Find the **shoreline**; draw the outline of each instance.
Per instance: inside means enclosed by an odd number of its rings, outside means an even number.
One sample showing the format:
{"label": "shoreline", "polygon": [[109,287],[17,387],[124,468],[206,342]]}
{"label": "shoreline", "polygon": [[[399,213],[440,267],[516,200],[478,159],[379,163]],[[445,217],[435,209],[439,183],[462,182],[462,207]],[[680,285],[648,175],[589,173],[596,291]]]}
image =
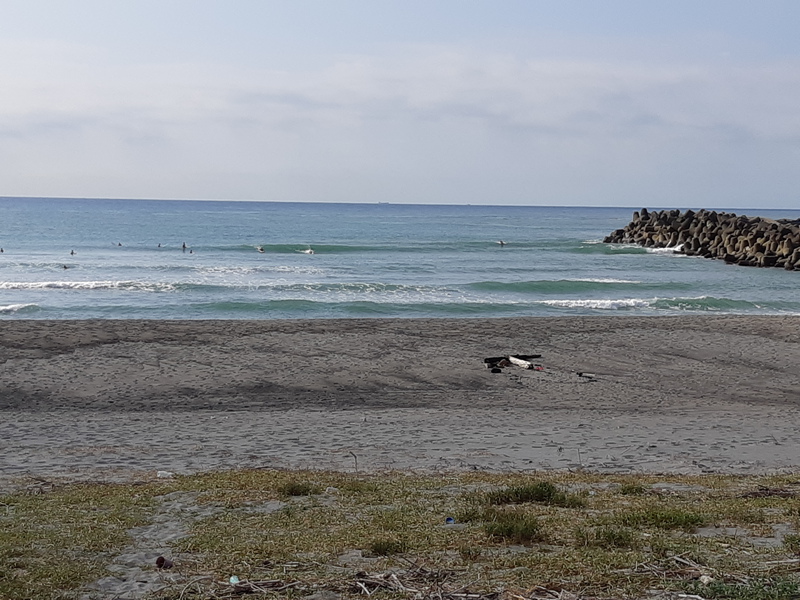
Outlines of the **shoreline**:
{"label": "shoreline", "polygon": [[[130,320],[56,321],[6,321],[0,333],[0,488],[21,477],[116,481],[151,475],[160,470],[185,473],[242,467],[353,470],[357,459],[359,470],[459,471],[466,470],[514,471],[576,469],[621,473],[726,473],[757,474],[800,469],[793,438],[800,425],[800,316],[531,317],[522,319],[362,319],[254,321],[152,321]],[[507,368],[493,375],[483,364],[484,357],[540,353],[541,371]]]}

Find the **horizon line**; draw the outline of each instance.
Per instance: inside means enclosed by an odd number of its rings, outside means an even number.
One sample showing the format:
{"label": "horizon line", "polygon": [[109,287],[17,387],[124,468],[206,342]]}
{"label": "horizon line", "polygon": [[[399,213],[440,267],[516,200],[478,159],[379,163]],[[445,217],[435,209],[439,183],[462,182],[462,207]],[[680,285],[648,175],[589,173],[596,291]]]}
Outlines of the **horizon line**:
{"label": "horizon line", "polygon": [[543,204],[501,204],[479,203],[449,203],[437,202],[433,203],[377,201],[351,202],[315,200],[306,201],[298,200],[221,199],[203,198],[178,198],[132,197],[75,196],[54,196],[0,195],[0,200],[63,200],[118,201],[177,202],[214,202],[221,203],[230,202],[253,203],[288,204],[330,204],[365,205],[422,206],[472,206],[506,208],[518,208],[522,207],[537,208],[571,208],[630,209],[639,210],[643,208],[650,210],[707,210],[724,211],[759,210],[800,212],[800,208],[774,207],[709,207],[671,206],[615,205],[611,206],[601,205]]}

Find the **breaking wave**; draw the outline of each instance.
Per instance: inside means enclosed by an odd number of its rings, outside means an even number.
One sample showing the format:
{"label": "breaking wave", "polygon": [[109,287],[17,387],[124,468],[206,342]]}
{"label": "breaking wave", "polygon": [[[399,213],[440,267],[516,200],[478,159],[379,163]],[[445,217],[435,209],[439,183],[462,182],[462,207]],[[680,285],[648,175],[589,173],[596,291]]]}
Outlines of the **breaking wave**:
{"label": "breaking wave", "polygon": [[38,305],[31,303],[21,303],[17,304],[12,304],[0,306],[0,314],[31,312],[38,310]]}
{"label": "breaking wave", "polygon": [[127,281],[45,281],[43,282],[0,282],[0,290],[46,290],[50,289],[63,290],[106,290],[110,289],[144,291],[148,292],[171,291],[176,290],[179,284],[171,283]]}
{"label": "breaking wave", "polygon": [[651,314],[688,312],[695,313],[704,313],[713,312],[725,314],[800,314],[800,302],[783,302],[759,303],[743,300],[738,300],[708,296],[693,297],[652,298],[648,299],[641,298],[556,300],[545,300],[540,303],[550,306],[567,309],[583,309],[607,311],[612,310],[644,310]]}
{"label": "breaking wave", "polygon": [[649,308],[652,302],[644,299],[627,298],[625,299],[589,299],[567,300],[549,300],[541,301],[541,303],[550,306],[563,308],[582,309],[609,310],[616,310],[638,308]]}

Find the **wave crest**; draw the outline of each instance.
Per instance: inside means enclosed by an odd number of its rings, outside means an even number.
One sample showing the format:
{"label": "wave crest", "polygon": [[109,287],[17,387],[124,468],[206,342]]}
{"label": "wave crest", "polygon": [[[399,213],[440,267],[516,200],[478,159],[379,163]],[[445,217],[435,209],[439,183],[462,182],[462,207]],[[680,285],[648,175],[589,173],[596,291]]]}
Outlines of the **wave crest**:
{"label": "wave crest", "polygon": [[5,290],[41,290],[52,289],[75,290],[93,290],[116,289],[146,291],[172,291],[176,289],[176,284],[172,283],[144,282],[134,281],[45,281],[41,282],[0,282],[0,289]]}
{"label": "wave crest", "polygon": [[6,313],[29,312],[38,309],[38,305],[31,303],[19,303],[17,304],[12,304],[0,306],[0,313]]}

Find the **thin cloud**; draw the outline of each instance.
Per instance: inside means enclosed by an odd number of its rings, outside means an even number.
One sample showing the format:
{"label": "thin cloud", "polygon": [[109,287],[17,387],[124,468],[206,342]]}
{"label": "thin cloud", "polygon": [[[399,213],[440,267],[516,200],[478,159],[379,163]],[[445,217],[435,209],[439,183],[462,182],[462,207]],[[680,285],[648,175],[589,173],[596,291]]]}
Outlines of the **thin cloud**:
{"label": "thin cloud", "polygon": [[[531,201],[525,189],[545,190],[546,200],[580,204],[592,192],[614,203],[615,179],[635,177],[637,184],[616,185],[625,202],[667,183],[684,192],[712,180],[772,147],[775,157],[763,175],[744,169],[774,194],[783,194],[799,180],[787,170],[792,157],[783,146],[800,138],[800,65],[787,61],[744,65],[595,58],[543,58],[533,55],[482,52],[463,47],[413,47],[384,56],[335,56],[301,72],[214,63],[109,64],[98,49],[75,45],[4,44],[0,68],[5,92],[0,100],[0,170],[12,193],[80,194],[80,178],[90,179],[102,167],[105,195],[204,197],[228,188],[226,197],[273,199],[392,201],[442,200],[441,195],[476,202],[475,190],[502,189],[498,196],[514,202]],[[741,192],[736,170],[721,187]],[[689,167],[703,160],[710,166],[707,174]],[[404,196],[392,195],[403,181]],[[75,190],[58,190],[59,184],[75,186]],[[780,183],[765,180],[781,173]]]}

